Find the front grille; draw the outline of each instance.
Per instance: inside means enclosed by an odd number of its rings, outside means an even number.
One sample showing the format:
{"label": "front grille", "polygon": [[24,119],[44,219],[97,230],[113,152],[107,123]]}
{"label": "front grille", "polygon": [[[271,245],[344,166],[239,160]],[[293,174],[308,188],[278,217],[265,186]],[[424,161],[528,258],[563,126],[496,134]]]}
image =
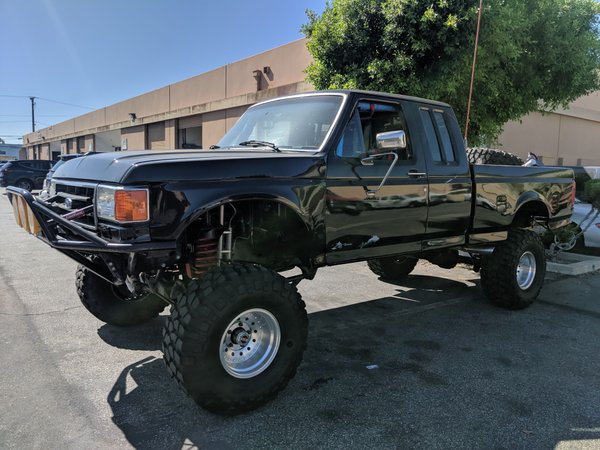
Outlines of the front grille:
{"label": "front grille", "polygon": [[95,184],[79,183],[66,183],[56,182],[54,192],[55,194],[52,205],[57,208],[59,208],[62,215],[69,214],[88,207],[85,211],[86,213],[80,217],[73,219],[74,222],[88,229],[96,230],[96,223],[94,217],[93,204],[96,186]]}
{"label": "front grille", "polygon": [[72,194],[78,196],[82,196],[90,198],[90,204],[93,198],[95,191],[95,185],[82,185],[66,184],[56,183],[56,193]]}

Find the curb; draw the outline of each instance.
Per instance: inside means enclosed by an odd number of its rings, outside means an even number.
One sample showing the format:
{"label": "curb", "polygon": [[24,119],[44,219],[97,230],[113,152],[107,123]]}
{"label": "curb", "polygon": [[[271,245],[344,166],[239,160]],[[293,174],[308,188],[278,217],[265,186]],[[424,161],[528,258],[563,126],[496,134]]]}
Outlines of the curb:
{"label": "curb", "polygon": [[548,260],[546,270],[550,272],[558,273],[566,275],[579,275],[600,270],[600,258],[591,256],[565,252],[559,254],[554,261]]}

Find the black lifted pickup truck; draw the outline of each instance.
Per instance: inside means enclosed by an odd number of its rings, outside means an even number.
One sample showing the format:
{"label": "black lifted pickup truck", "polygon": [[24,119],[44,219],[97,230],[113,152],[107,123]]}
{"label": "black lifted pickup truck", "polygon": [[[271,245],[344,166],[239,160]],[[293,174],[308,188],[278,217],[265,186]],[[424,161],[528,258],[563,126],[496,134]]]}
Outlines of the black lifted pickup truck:
{"label": "black lifted pickup truck", "polygon": [[361,91],[323,91],[274,99],[252,106],[212,150],[98,154],[69,161],[55,171],[48,198],[36,198],[22,188],[7,188],[19,225],[79,263],[75,286],[85,307],[101,321],[120,326],[134,325],[154,318],[168,305],[172,307],[163,332],[164,359],[169,373],[195,401],[212,412],[234,414],[254,408],[274,398],[295,374],[307,343],[307,315],[296,285],[303,279],[312,279],[319,267],[364,260],[381,279],[398,280],[409,275],[421,257],[448,269],[464,259],[480,270],[483,289],[493,303],[511,309],[525,308],[538,296],[545,274],[545,251],[534,227],[558,228],[569,223],[575,193],[572,170],[562,168],[469,165],[455,114],[447,104],[412,97]]}

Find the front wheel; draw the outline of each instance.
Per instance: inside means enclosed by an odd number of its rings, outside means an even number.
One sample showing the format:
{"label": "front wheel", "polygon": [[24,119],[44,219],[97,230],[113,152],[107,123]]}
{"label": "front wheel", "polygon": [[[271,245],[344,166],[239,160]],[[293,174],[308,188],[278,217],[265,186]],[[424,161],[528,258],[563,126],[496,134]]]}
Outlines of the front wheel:
{"label": "front wheel", "polygon": [[509,232],[507,240],[497,245],[492,255],[482,258],[481,283],[486,296],[496,305],[509,309],[522,309],[530,305],[537,297],[543,285],[546,267],[546,263],[543,243],[538,235],[534,231],[519,229],[514,229]]}
{"label": "front wheel", "polygon": [[305,305],[296,289],[281,276],[261,266],[238,263],[215,268],[200,279],[183,282],[163,332],[163,350],[168,372],[197,404],[214,413],[233,415],[254,409],[271,400],[283,389],[294,375],[302,359],[307,337],[307,320]]}
{"label": "front wheel", "polygon": [[31,192],[34,188],[33,182],[27,179],[20,179],[16,184],[16,186],[20,188],[28,191]]}
{"label": "front wheel", "polygon": [[77,292],[84,307],[98,319],[108,324],[119,326],[128,326],[137,325],[148,321],[157,316],[164,310],[166,303],[155,295],[149,294],[133,297],[128,292],[120,291],[118,287],[99,277],[82,266],[78,266],[76,274],[76,284]]}

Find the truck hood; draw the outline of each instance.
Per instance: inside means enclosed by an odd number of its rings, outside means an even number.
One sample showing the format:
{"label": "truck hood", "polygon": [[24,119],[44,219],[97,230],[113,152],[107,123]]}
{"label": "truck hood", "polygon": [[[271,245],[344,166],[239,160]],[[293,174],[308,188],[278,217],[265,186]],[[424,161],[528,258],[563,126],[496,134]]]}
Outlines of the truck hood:
{"label": "truck hood", "polygon": [[123,184],[138,184],[173,181],[215,180],[247,178],[314,177],[320,175],[319,167],[323,165],[323,156],[310,152],[274,152],[269,149],[227,149],[229,150],[139,151],[132,151],[95,154],[74,159],[63,164],[55,172],[53,178],[63,180],[74,180]]}

